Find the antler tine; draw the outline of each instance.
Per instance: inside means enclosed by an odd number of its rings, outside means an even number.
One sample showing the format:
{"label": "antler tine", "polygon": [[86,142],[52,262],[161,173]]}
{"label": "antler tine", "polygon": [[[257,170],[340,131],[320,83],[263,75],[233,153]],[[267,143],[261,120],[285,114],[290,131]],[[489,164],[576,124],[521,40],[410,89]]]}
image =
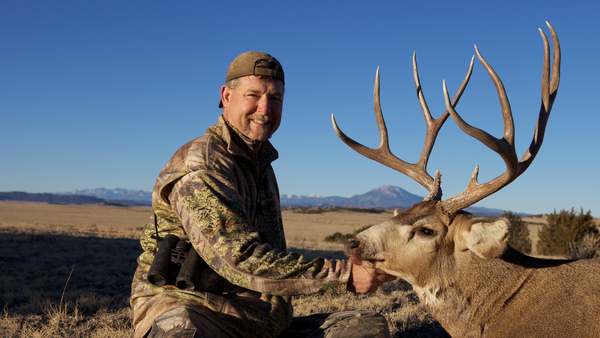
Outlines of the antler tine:
{"label": "antler tine", "polygon": [[382,150],[386,155],[392,155],[389,146],[389,141],[388,136],[387,127],[384,120],[381,108],[380,99],[380,68],[378,67],[376,71],[376,79],[374,87],[373,99],[376,118],[377,123],[380,134],[380,146],[377,148]]}
{"label": "antler tine", "polygon": [[[427,166],[428,160],[432,150],[439,131],[449,116],[449,112],[447,109],[438,119],[434,119],[431,115],[422,91],[422,89],[419,78],[415,52],[413,55],[413,67],[415,86],[417,91],[417,95],[424,115],[427,126],[427,132],[424,147],[419,160],[416,164],[420,165],[425,171]],[[452,106],[455,107],[462,95],[471,77],[474,63],[474,56],[471,60],[468,72],[460,87],[452,101]]]}
{"label": "antler tine", "polygon": [[542,80],[542,102],[532,142],[520,161],[520,170],[525,171],[529,166],[537,154],[542,144],[548,119],[557,93],[560,79],[560,66],[561,56],[560,45],[554,28],[547,22],[546,22],[551,32],[554,47],[553,54],[552,75],[550,80],[550,49],[548,39],[541,29],[539,29],[544,41],[544,64]]}
{"label": "antler tine", "polygon": [[[423,95],[419,79],[415,53],[413,56],[413,66],[415,82],[417,93],[425,118],[427,126],[427,132],[424,147],[419,161],[415,164],[411,164],[404,161],[393,155],[389,148],[388,133],[381,109],[380,102],[380,91],[379,68],[377,69],[374,93],[374,106],[378,127],[380,134],[380,146],[376,149],[368,148],[348,137],[338,127],[333,114],[332,115],[332,121],[334,129],[341,140],[358,153],[364,156],[389,167],[406,175],[425,187],[431,193],[424,199],[428,200],[433,199],[437,200],[441,199],[440,178],[439,170],[436,174],[435,180],[428,174],[426,168],[429,156],[441,127],[449,115],[446,110],[437,120],[432,118]],[[457,104],[465,89],[472,73],[473,65],[473,58],[468,72],[461,86],[455,96],[452,103],[453,107]]]}
{"label": "antler tine", "polygon": [[391,153],[389,146],[387,128],[383,116],[380,104],[380,90],[379,67],[377,68],[374,90],[374,106],[378,127],[380,134],[380,146],[376,149],[368,148],[345,135],[338,127],[333,114],[332,115],[332,121],[334,129],[339,138],[351,148],[360,154],[379,163],[383,164],[412,178],[429,190],[433,185],[433,178],[425,172],[419,171],[417,167],[400,159]]}
{"label": "antler tine", "polygon": [[477,181],[479,168],[477,166],[465,191],[453,197],[442,202],[442,207],[448,212],[452,214],[496,192],[513,181],[525,171],[534,159],[542,143],[546,125],[556,94],[560,78],[560,49],[557,36],[552,26],[547,23],[551,31],[554,45],[554,55],[552,71],[552,77],[550,81],[550,52],[548,40],[543,32],[541,33],[544,41],[544,63],[542,83],[542,105],[532,143],[520,161],[517,158],[514,142],[514,125],[511,108],[502,82],[490,65],[483,58],[475,46],[475,48],[479,59],[486,69],[496,86],[502,109],[504,124],[504,135],[502,139],[497,139],[480,129],[468,125],[451,106],[446,86],[444,80],[444,91],[446,106],[457,125],[467,134],[475,138],[500,155],[503,159],[507,167],[506,172],[486,183],[480,185]]}

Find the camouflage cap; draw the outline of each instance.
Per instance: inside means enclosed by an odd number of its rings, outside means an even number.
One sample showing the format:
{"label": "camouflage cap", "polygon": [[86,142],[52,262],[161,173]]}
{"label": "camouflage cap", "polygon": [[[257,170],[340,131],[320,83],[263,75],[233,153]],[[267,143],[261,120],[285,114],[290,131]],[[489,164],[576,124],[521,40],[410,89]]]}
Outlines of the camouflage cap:
{"label": "camouflage cap", "polygon": [[[281,80],[285,86],[285,78],[283,69],[278,60],[269,54],[263,52],[249,51],[238,56],[233,60],[229,66],[226,77],[226,83],[234,79],[251,75],[258,76],[269,76]],[[222,102],[219,103],[219,108],[222,108]]]}

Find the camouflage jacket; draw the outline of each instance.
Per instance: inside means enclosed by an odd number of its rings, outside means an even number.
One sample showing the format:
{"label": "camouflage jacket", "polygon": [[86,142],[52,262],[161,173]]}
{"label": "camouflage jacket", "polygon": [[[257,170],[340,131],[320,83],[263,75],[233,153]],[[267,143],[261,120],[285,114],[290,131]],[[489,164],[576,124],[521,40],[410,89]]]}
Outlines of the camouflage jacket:
{"label": "camouflage jacket", "polygon": [[287,252],[279,202],[279,192],[271,162],[278,158],[278,153],[268,141],[262,144],[257,154],[253,153],[248,145],[249,140],[232,126],[221,116],[216,125],[208,128],[206,134],[188,143],[179,149],[160,173],[153,191],[152,204],[160,238],[172,234],[188,239],[210,268],[208,272],[203,271],[203,278],[221,286],[217,289],[210,287],[203,290],[185,291],[172,286],[156,287],[148,282],[146,276],[157,249],[156,232],[154,221],[148,224],[141,237],[141,244],[144,251],[138,259],[138,267],[132,283],[132,303],[136,336],[145,334],[157,316],[175,307],[183,305],[191,308],[200,306],[241,319],[242,323],[235,329],[242,336],[274,336],[285,330],[291,321],[292,311],[289,296],[345,289],[351,267],[350,261],[321,259],[307,260],[300,255]]}

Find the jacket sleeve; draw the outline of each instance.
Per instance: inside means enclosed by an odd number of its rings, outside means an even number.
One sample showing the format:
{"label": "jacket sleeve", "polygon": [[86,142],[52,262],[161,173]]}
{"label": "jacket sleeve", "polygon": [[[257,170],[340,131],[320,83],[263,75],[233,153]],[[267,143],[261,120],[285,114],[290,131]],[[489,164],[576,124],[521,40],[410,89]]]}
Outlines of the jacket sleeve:
{"label": "jacket sleeve", "polygon": [[345,290],[352,264],[346,260],[329,260],[321,258],[306,260],[300,254],[283,252],[262,241],[258,232],[247,221],[242,198],[236,188],[236,181],[225,173],[214,170],[204,169],[187,174],[176,184],[169,198],[173,207],[192,243],[198,253],[213,270],[233,284],[258,292],[284,296],[307,294],[338,289]]}

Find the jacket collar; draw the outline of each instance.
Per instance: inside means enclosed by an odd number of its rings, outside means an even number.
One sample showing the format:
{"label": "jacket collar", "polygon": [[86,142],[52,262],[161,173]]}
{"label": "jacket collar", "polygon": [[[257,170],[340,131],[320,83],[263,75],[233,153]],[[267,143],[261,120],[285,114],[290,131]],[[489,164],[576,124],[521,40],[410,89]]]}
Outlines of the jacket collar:
{"label": "jacket collar", "polygon": [[[249,159],[253,161],[257,161],[260,167],[263,167],[269,165],[278,158],[278,152],[268,140],[262,143],[257,154],[252,151],[252,147],[255,146],[255,141],[251,140],[245,135],[234,127],[225,119],[223,115],[220,115],[215,127],[212,131],[214,133],[221,137],[226,143],[228,152],[235,156],[241,156]],[[211,131],[211,127],[208,131]]]}

